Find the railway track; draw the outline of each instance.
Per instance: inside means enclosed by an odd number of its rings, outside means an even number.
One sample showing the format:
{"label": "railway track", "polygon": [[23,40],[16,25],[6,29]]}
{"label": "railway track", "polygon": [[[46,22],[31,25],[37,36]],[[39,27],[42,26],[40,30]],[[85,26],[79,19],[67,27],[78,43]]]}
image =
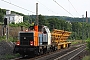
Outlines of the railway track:
{"label": "railway track", "polygon": [[76,49],[65,54],[53,60],[73,60],[73,58],[83,51],[85,50],[85,46],[81,46],[83,47],[80,47]]}
{"label": "railway track", "polygon": [[[22,57],[16,58],[11,60],[68,60],[69,59],[69,60],[72,60],[76,55],[79,52],[80,53],[79,51],[81,50],[82,51],[84,50],[85,47],[85,44],[79,44],[79,45],[72,46],[70,48],[67,48],[67,49],[62,49],[54,52],[48,53],[43,55],[37,56],[33,58],[22,58]],[[79,50],[79,49],[81,49]],[[73,55],[73,54],[75,54]],[[76,52],[77,51],[77,52]],[[70,56],[69,55],[70,55]],[[69,57],[68,56],[69,56]],[[73,56],[73,57],[72,56]],[[72,58],[71,58],[72,57]]]}
{"label": "railway track", "polygon": [[[74,54],[74,55],[78,53],[76,51],[78,51],[79,52],[80,50],[83,50],[83,48],[85,48],[85,45],[84,44],[78,45],[76,47],[73,47],[59,52],[57,52],[47,56],[40,58],[34,60],[67,60],[72,57],[69,57],[69,54],[70,56],[73,56],[72,54]],[[79,49],[81,49],[79,50]],[[69,58],[68,58],[69,57]]]}

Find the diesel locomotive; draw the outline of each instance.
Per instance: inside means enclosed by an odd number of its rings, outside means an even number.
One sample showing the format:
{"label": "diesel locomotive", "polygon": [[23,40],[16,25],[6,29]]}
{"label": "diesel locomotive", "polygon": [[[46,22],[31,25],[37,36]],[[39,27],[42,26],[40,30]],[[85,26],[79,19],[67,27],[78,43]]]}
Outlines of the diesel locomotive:
{"label": "diesel locomotive", "polygon": [[18,53],[23,56],[27,55],[31,56],[34,55],[38,55],[53,51],[57,50],[58,49],[65,48],[70,46],[71,42],[68,42],[67,40],[71,33],[71,32],[66,31],[62,30],[60,30],[54,29],[51,33],[48,27],[46,26],[41,26],[35,25],[28,28],[28,29],[24,31],[20,31],[18,34],[18,40],[15,45],[14,52],[14,53]]}

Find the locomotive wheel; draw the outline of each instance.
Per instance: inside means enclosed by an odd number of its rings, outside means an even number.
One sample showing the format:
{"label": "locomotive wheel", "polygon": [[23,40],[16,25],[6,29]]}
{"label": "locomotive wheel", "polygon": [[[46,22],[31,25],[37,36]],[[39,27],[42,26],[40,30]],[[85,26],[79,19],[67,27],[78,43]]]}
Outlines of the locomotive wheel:
{"label": "locomotive wheel", "polygon": [[43,53],[43,49],[40,50],[40,55],[44,54]]}
{"label": "locomotive wheel", "polygon": [[19,54],[23,57],[25,57],[25,54]]}

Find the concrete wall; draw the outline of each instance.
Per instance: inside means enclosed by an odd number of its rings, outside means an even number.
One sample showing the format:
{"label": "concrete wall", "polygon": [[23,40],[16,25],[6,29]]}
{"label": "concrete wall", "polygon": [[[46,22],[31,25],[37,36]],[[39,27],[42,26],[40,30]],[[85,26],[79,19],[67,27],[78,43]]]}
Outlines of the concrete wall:
{"label": "concrete wall", "polygon": [[[13,36],[18,36],[18,32],[21,31],[21,27],[9,27],[9,36],[15,37]],[[3,31],[2,33],[3,29],[3,26],[1,24],[0,27],[0,36],[2,36],[3,35]],[[4,26],[4,34],[4,36],[6,32],[6,28]],[[24,31],[26,28],[23,28]]]}

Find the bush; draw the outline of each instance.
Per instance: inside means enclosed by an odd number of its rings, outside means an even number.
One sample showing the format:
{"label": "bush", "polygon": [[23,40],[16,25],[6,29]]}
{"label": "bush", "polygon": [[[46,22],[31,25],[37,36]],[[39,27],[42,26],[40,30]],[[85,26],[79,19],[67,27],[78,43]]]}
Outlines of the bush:
{"label": "bush", "polygon": [[89,38],[86,40],[87,44],[87,48],[90,52],[90,38]]}
{"label": "bush", "polygon": [[10,36],[8,40],[8,41],[15,42],[18,40],[18,37],[12,37]]}
{"label": "bush", "polygon": [[[13,37],[9,36],[8,41],[15,42],[18,40],[18,37]],[[0,36],[0,41],[6,40],[6,36]]]}
{"label": "bush", "polygon": [[6,38],[6,36],[0,36],[0,41],[7,39]]}

